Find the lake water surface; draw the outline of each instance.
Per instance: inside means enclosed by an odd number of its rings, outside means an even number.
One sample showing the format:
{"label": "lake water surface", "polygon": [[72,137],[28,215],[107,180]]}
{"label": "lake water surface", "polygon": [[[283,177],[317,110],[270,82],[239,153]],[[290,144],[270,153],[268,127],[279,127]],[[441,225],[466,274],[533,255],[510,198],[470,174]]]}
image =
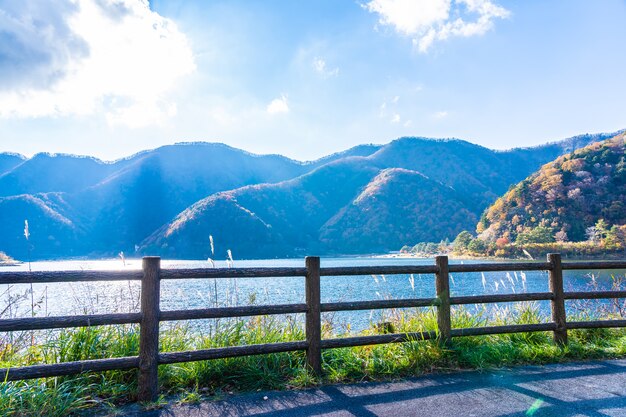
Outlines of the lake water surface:
{"label": "lake water surface", "polygon": [[[165,310],[260,304],[301,303],[305,301],[303,277],[287,278],[263,278],[164,280],[161,284],[161,309]],[[118,282],[95,282],[34,284],[35,312],[37,316],[123,312],[139,311],[139,282],[122,281]],[[414,274],[416,275],[329,277],[321,277],[322,302],[435,297],[434,274]],[[513,272],[459,273],[451,275],[451,296],[548,291],[548,276],[546,271],[531,271],[526,273]],[[107,260],[78,260],[33,262],[30,267],[34,271],[87,270],[141,270],[141,259],[128,259],[125,266],[120,259]],[[321,258],[321,267],[381,265],[417,265],[434,264],[434,259],[355,257]],[[624,271],[564,271],[565,291],[588,290],[593,280],[602,288],[610,288],[611,275],[619,274],[624,275]],[[326,317],[336,324],[350,323],[353,330],[358,330],[382,319],[385,312],[377,311],[331,313]],[[304,267],[304,259],[235,260],[234,267]],[[211,265],[207,261],[184,260],[162,260],[162,268],[207,268]],[[2,305],[10,295],[24,294],[29,289],[28,285],[13,285],[0,288]],[[30,296],[10,313],[14,316],[31,316]],[[28,271],[29,265],[23,264],[18,266],[2,267],[0,271]],[[476,263],[481,261],[451,259],[450,263]],[[548,302],[539,302],[539,308],[547,312]],[[216,267],[226,267],[226,262],[218,262]]]}

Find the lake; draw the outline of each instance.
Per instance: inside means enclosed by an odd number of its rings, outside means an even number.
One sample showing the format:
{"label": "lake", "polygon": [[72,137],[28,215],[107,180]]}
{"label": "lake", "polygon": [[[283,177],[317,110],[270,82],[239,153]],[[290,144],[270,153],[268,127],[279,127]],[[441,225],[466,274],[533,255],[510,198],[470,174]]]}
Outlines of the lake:
{"label": "lake", "polygon": [[[199,308],[259,304],[304,303],[304,277],[287,278],[263,278],[164,280],[161,285],[161,310]],[[34,284],[35,312],[37,316],[123,312],[139,311],[139,282],[121,281],[117,282],[94,282],[43,284]],[[354,301],[384,299],[435,297],[434,274],[416,274],[416,275],[328,277],[321,277],[322,302]],[[548,291],[548,274],[543,271],[522,272],[451,273],[451,296]],[[77,260],[32,262],[32,271],[87,270],[141,270],[141,259],[127,259],[125,266],[120,259],[103,260]],[[624,275],[624,271],[564,271],[565,291],[588,290],[594,281],[601,288],[610,288],[612,274]],[[359,257],[321,258],[321,266],[412,265],[434,264],[434,259]],[[350,322],[351,330],[359,330],[384,319],[385,311],[327,313],[326,318],[340,328]],[[304,267],[304,259],[235,260],[234,267]],[[162,268],[206,268],[211,266],[208,262],[191,260],[162,260]],[[5,305],[9,296],[24,295],[29,289],[29,285],[12,285],[0,289],[0,304]],[[30,296],[26,296],[19,306],[10,312],[11,316],[31,316]],[[0,271],[28,271],[28,263],[17,266],[1,267]],[[477,263],[482,261],[450,259],[450,263]],[[549,306],[548,302],[538,302],[539,307],[545,312]],[[221,260],[216,266],[225,268],[227,263]],[[568,303],[568,308],[572,313],[576,306]]]}

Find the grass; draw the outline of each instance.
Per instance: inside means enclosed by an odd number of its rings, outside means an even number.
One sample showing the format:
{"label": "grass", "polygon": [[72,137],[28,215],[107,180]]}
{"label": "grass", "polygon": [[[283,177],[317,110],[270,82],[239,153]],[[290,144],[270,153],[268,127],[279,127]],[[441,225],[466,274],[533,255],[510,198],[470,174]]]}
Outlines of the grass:
{"label": "grass", "polygon": [[[626,356],[626,329],[570,330],[570,344],[564,348],[554,346],[550,333],[545,332],[456,338],[446,348],[435,341],[411,341],[404,343],[324,350],[323,355],[324,375],[320,380],[306,371],[304,352],[294,352],[167,365],[159,367],[160,392],[165,396],[171,396],[181,402],[195,402],[233,392],[298,388],[328,383],[392,379],[434,372],[464,369],[480,369],[516,365]],[[136,371],[113,371],[104,373],[0,383],[0,416],[66,416],[97,407],[109,407],[135,401],[136,385]],[[0,367],[22,366],[31,364],[138,355],[138,330],[136,326],[103,326],[59,331],[48,334],[46,339],[38,345],[20,350],[6,348],[0,359]],[[301,323],[289,318],[281,320],[270,317],[259,317],[248,320],[221,320],[218,331],[203,337],[189,327],[176,326],[163,330],[161,336],[161,351],[176,351],[305,339]],[[491,325],[535,323],[545,321],[534,304],[523,304],[516,310],[501,309],[494,314],[487,314],[485,309],[473,311],[463,308],[454,309],[453,328]],[[435,330],[437,315],[431,310],[390,311],[388,316],[396,332]],[[324,327],[325,338],[341,336],[333,333],[331,325]],[[372,325],[364,334],[375,334],[381,331],[381,326]]]}

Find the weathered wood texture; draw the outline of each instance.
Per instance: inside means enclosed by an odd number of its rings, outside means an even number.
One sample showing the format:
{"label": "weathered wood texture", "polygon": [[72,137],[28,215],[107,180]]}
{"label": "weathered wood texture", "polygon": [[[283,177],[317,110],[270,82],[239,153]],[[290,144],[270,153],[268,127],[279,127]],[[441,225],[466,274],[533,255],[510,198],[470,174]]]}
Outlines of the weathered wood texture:
{"label": "weathered wood texture", "polygon": [[436,292],[439,302],[437,306],[437,317],[438,329],[441,342],[445,344],[449,343],[451,336],[451,312],[450,295],[448,261],[447,256],[436,256],[435,261],[438,270],[435,281]]}
{"label": "weathered wood texture", "polygon": [[317,375],[321,375],[322,371],[321,360],[321,310],[320,306],[321,302],[320,281],[320,257],[306,257],[305,262],[307,272],[305,285],[306,301],[308,308],[306,315],[306,326],[307,356],[307,366]]}
{"label": "weathered wood texture", "polygon": [[283,305],[267,305],[255,306],[233,307],[210,308],[204,309],[178,310],[162,311],[160,314],[160,321],[188,320],[239,317],[266,315],[307,313],[307,304],[285,304]]}
{"label": "weathered wood texture", "polygon": [[345,302],[325,303],[321,304],[321,311],[324,312],[347,311],[394,308],[400,308],[423,307],[434,306],[438,305],[439,300],[436,298],[422,299],[403,299],[381,300]]}
{"label": "weathered wood texture", "polygon": [[294,268],[282,267],[280,268],[210,268],[188,269],[167,269],[162,271],[161,275],[161,279],[185,279],[228,278],[255,278],[278,277],[304,277],[306,274],[306,268]]}
{"label": "weathered wood texture", "polygon": [[8,368],[0,369],[0,377],[3,381],[20,380],[49,377],[78,374],[86,371],[98,372],[112,370],[124,370],[137,368],[139,364],[139,357],[123,357],[119,358],[88,360],[81,361],[29,366],[16,368]]}
{"label": "weathered wood texture", "polygon": [[620,269],[626,269],[626,260],[608,261],[598,260],[600,261],[576,261],[562,262],[562,270],[597,270]]}
{"label": "weathered wood texture", "polygon": [[626,320],[622,319],[618,319],[614,320],[603,320],[591,321],[569,322],[567,324],[567,328],[570,329],[600,328],[607,328],[626,327]]}
{"label": "weathered wood texture", "polygon": [[192,351],[176,352],[159,353],[159,364],[168,364],[225,358],[275,353],[293,351],[306,350],[308,345],[306,341],[298,341],[294,342],[286,342],[267,344],[225,347]]}
{"label": "weathered wood texture", "polygon": [[551,307],[552,319],[556,326],[554,333],[554,340],[556,344],[563,346],[567,345],[568,335],[567,336],[566,314],[563,284],[563,274],[560,254],[548,254],[547,257],[549,262],[552,266],[552,268],[549,272],[549,288],[553,295],[553,299],[551,301]]}
{"label": "weathered wood texture", "polygon": [[540,323],[538,324],[530,324],[512,325],[494,326],[475,328],[453,329],[451,333],[453,337],[498,334],[545,331],[554,331],[557,326],[553,323]]}
{"label": "weathered wood texture", "polygon": [[563,297],[567,300],[574,299],[607,299],[622,298],[626,298],[626,291],[616,291],[618,290],[613,291],[609,290],[610,291],[601,291],[579,292],[565,292]]}
{"label": "weathered wood texture", "polygon": [[322,340],[321,344],[323,349],[360,346],[380,344],[395,343],[424,340],[435,339],[437,336],[437,332],[422,332],[400,333],[366,336],[348,337],[344,338],[328,339]]}
{"label": "weathered wood texture", "polygon": [[107,314],[76,316],[69,316],[22,318],[6,319],[0,320],[0,332],[51,329],[55,329],[75,327],[84,327],[104,325],[110,325],[139,323],[141,319],[141,313],[118,313],[116,314]]}
{"label": "weathered wood texture", "polygon": [[510,262],[506,263],[490,263],[468,264],[449,264],[449,272],[453,273],[460,272],[487,272],[510,271],[525,271],[548,270],[551,268],[551,264],[542,262]]}
{"label": "weathered wood texture", "polygon": [[550,293],[518,293],[516,294],[497,294],[489,295],[467,296],[458,296],[449,298],[452,305],[479,304],[489,303],[512,302],[532,301],[551,300],[554,296]]}
{"label": "weathered wood texture", "polygon": [[143,272],[139,270],[135,271],[95,271],[83,270],[81,271],[47,271],[25,272],[4,272],[0,273],[0,285],[13,284],[48,283],[79,282],[113,281],[142,280]]}
{"label": "weathered wood texture", "polygon": [[151,402],[156,401],[158,394],[158,356],[159,352],[160,278],[160,258],[156,257],[144,257],[143,264],[144,275],[142,280],[141,299],[141,310],[142,318],[140,324],[139,363],[138,392],[138,400],[144,402],[149,401]]}
{"label": "weathered wood texture", "polygon": [[437,267],[432,265],[400,265],[398,266],[369,266],[347,267],[327,267],[321,268],[320,272],[321,276],[360,276],[383,275],[412,274],[422,274],[437,273]]}

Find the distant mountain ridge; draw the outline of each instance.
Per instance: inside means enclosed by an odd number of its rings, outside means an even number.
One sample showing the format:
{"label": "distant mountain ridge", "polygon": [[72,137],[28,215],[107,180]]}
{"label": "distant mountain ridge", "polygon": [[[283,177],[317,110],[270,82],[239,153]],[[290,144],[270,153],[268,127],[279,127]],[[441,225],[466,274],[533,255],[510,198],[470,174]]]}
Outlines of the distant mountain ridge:
{"label": "distant mountain ridge", "polygon": [[0,153],[0,175],[2,175],[8,171],[12,170],[14,168],[18,165],[22,163],[26,158],[20,154],[10,153]]}
{"label": "distant mountain ridge", "polygon": [[223,257],[227,247],[239,258],[290,256],[306,254],[380,252],[398,247],[397,243],[426,238],[451,237],[460,229],[475,223],[482,211],[507,189],[575,144],[595,141],[611,135],[602,134],[584,136],[532,148],[495,151],[460,140],[435,140],[423,138],[401,138],[385,145],[361,145],[311,162],[300,162],[278,155],[256,155],[221,144],[200,142],[171,145],[139,153],[118,161],[104,162],[94,158],[41,153],[29,159],[16,155],[0,154],[0,250],[17,259],[28,255],[23,233],[24,220],[29,219],[32,253],[33,258],[58,258],[72,256],[111,256],[122,250],[130,255],[155,254],[180,258],[203,258],[209,255],[208,235],[213,235]]}

